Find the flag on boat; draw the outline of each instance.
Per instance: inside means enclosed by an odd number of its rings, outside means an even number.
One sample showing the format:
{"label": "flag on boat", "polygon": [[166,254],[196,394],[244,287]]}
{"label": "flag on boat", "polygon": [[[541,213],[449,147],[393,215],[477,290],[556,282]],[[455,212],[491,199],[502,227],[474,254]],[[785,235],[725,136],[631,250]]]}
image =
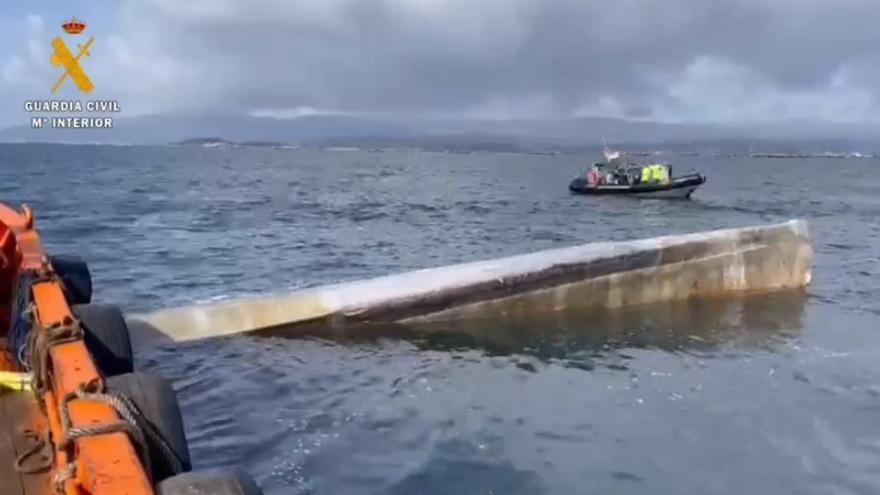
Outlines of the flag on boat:
{"label": "flag on boat", "polygon": [[604,152],[607,161],[611,161],[620,157],[620,152],[618,151],[611,151],[609,148],[605,147]]}
{"label": "flag on boat", "polygon": [[604,134],[603,135],[603,148],[604,146],[603,152],[605,156],[607,161],[611,161],[615,159],[620,158],[620,151],[613,151],[609,149]]}

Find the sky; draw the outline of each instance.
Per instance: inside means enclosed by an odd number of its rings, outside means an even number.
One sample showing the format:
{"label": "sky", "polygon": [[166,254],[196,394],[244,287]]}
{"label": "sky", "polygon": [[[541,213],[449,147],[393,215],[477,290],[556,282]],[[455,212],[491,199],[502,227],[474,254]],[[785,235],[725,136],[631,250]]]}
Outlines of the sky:
{"label": "sky", "polygon": [[[880,0],[215,0],[3,1],[0,17],[0,127],[21,124],[24,100],[85,99],[68,80],[54,97],[48,92],[62,71],[49,63],[52,37],[61,35],[71,47],[95,36],[90,56],[80,62],[96,87],[89,99],[118,99],[124,115],[219,112],[284,118],[319,113],[501,119],[600,116],[667,122],[772,122],[794,120],[853,122],[880,122]],[[74,16],[88,24],[85,32],[77,38],[65,36],[59,25]]]}

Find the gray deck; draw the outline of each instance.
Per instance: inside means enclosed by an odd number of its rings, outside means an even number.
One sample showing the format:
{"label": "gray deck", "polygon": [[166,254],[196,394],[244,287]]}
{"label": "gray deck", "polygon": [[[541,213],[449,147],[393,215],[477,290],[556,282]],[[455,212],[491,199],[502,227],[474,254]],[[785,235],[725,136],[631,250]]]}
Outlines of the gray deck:
{"label": "gray deck", "polygon": [[[15,462],[19,455],[33,445],[34,438],[26,433],[32,422],[37,418],[41,417],[32,393],[1,391],[0,396],[0,495],[46,495],[51,493],[48,474],[27,475],[18,473],[15,468]],[[39,454],[29,459],[31,463],[40,461]]]}

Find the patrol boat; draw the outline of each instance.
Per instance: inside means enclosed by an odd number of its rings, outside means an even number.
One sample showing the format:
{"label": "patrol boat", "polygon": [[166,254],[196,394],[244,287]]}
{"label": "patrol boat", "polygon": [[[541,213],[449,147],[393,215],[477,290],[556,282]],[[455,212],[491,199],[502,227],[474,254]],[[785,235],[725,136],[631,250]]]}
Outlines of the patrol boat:
{"label": "patrol boat", "polygon": [[677,199],[688,199],[700,185],[706,182],[706,177],[698,172],[678,177],[672,177],[670,164],[657,164],[641,165],[626,162],[618,151],[610,151],[606,145],[604,151],[608,164],[598,163],[584,176],[573,179],[568,188],[574,193],[589,195],[631,195],[637,197]]}
{"label": "patrol boat", "polygon": [[579,177],[572,180],[569,186],[569,190],[576,194],[595,195],[631,195],[637,197],[675,199],[688,199],[701,184],[705,183],[706,178],[703,174],[695,173],[673,178],[668,176],[664,179],[643,181],[630,174],[622,175],[612,173],[613,179],[609,182],[606,175],[593,182],[587,177]]}

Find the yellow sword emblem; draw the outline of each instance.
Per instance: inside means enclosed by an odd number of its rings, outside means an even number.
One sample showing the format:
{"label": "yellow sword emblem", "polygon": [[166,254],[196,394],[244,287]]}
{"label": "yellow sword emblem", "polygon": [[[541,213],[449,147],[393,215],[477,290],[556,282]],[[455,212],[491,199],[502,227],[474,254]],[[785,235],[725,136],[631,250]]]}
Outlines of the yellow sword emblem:
{"label": "yellow sword emblem", "polygon": [[84,55],[90,56],[89,49],[95,39],[93,35],[85,45],[77,45],[79,52],[75,57],[71,54],[63,40],[59,37],[55,37],[51,43],[55,51],[50,60],[55,67],[62,66],[65,68],[65,72],[58,80],[52,89],[52,95],[56,92],[67,76],[69,75],[79,90],[87,94],[91,92],[94,88],[93,84],[78,63],[79,59]]}

